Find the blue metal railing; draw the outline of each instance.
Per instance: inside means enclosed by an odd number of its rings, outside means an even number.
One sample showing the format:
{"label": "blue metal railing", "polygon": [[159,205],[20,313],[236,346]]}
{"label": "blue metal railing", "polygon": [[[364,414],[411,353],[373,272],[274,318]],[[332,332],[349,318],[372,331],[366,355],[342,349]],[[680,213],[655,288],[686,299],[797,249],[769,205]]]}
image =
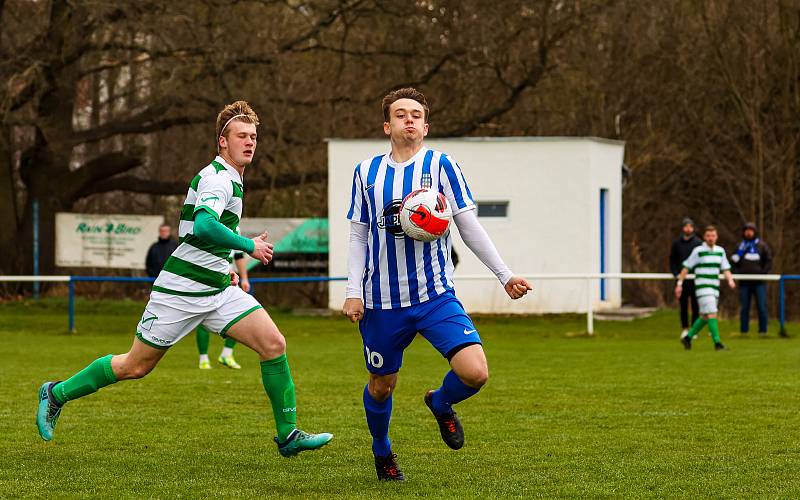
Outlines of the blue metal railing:
{"label": "blue metal railing", "polygon": [[785,281],[800,281],[800,275],[781,275],[779,282],[779,305],[780,333],[781,336],[787,336],[787,332],[785,326]]}
{"label": "blue metal railing", "polygon": [[[155,281],[155,278],[147,277],[126,277],[104,276],[70,276],[68,283],[68,332],[75,332],[75,282],[106,282],[151,283]],[[314,282],[346,281],[347,277],[304,276],[303,276],[298,277],[253,278],[249,278],[250,284],[265,283],[291,283]],[[252,287],[250,293],[254,293]]]}
{"label": "blue metal railing", "polygon": [[[63,275],[43,276],[30,276],[26,275],[12,276],[0,276],[0,282],[58,282],[67,283],[69,292],[68,301],[68,327],[70,332],[75,331],[75,282],[128,282],[151,283],[156,279],[147,277],[91,276],[67,276]],[[563,275],[549,274],[524,276],[531,279],[582,279],[593,278],[674,280],[673,275],[665,273],[609,273],[600,275]],[[780,336],[786,336],[786,300],[785,285],[786,281],[800,281],[800,273],[789,275],[755,275],[733,276],[738,279],[763,279],[769,281],[777,281],[779,285],[779,308]],[[288,283],[346,281],[347,277],[303,276],[297,277],[250,278],[251,284],[264,283]],[[495,279],[488,276],[459,276],[460,280],[477,279]]]}

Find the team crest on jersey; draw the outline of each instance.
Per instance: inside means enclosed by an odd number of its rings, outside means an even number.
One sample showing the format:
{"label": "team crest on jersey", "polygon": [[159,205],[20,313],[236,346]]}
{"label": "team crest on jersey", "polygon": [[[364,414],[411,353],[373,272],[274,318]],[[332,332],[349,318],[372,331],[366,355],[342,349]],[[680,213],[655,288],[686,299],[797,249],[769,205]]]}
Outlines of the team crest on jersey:
{"label": "team crest on jersey", "polygon": [[403,238],[404,234],[400,222],[399,211],[402,201],[403,200],[393,200],[384,207],[383,212],[377,223],[378,227],[385,230],[396,238]]}
{"label": "team crest on jersey", "polygon": [[421,179],[421,187],[424,188],[430,188],[432,185],[432,178],[430,173],[423,173]]}

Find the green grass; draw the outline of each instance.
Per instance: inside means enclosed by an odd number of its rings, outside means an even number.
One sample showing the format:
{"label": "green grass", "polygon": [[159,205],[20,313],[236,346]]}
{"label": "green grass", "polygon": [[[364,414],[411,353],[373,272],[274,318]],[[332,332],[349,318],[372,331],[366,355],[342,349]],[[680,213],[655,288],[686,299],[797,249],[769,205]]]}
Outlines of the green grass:
{"label": "green grass", "polygon": [[[358,329],[343,319],[302,317],[276,312],[275,318],[285,335],[298,394],[299,423],[308,431],[331,431],[337,436],[326,449],[286,460],[275,452],[271,412],[261,385],[256,356],[242,347],[236,354],[244,369],[198,371],[193,337],[172,348],[157,369],[143,380],[116,384],[64,408],[53,443],[41,442],[34,425],[37,389],[43,381],[67,377],[101,355],[127,351],[143,305],[136,302],[78,302],[77,335],[66,334],[65,302],[47,301],[0,304],[0,497],[319,497],[443,497],[676,497],[681,498],[800,497],[800,341],[771,336],[765,339],[732,336],[733,323],[722,322],[722,337],[732,351],[714,352],[706,332],[696,341],[694,350],[686,353],[677,341],[674,310],[633,322],[597,322],[595,337],[582,336],[584,317],[475,318],[490,361],[491,379],[479,395],[457,406],[468,437],[464,448],[456,453],[445,447],[422,399],[425,389],[438,385],[447,368],[435,350],[419,337],[407,351],[395,397],[391,436],[408,481],[404,484],[379,484],[375,477],[360,395],[366,378]],[[217,355],[222,341],[212,338],[211,355]]]}

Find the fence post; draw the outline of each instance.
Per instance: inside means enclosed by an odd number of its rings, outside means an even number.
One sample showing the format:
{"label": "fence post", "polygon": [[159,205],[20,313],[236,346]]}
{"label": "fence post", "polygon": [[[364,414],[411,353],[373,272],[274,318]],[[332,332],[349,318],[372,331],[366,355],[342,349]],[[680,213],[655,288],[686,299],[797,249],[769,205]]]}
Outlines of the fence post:
{"label": "fence post", "polygon": [[[39,277],[39,219],[40,218],[39,203],[37,199],[32,200],[33,220],[33,275]],[[34,299],[38,300],[40,297],[40,289],[41,285],[38,280],[33,282],[33,289]]]}
{"label": "fence post", "polygon": [[785,326],[785,280],[783,274],[779,280],[779,311],[780,327],[779,334],[782,338],[788,336]]}
{"label": "fence post", "polygon": [[588,335],[593,335],[593,293],[592,279],[588,277],[586,281],[587,285],[587,331]]}
{"label": "fence post", "polygon": [[68,333],[75,333],[75,303],[75,285],[74,281],[71,275],[68,284]]}

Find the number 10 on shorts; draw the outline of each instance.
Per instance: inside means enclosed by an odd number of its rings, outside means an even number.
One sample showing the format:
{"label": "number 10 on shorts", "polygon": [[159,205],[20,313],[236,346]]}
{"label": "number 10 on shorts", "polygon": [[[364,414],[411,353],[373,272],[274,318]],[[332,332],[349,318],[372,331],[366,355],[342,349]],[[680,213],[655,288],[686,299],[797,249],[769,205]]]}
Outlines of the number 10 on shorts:
{"label": "number 10 on shorts", "polygon": [[365,350],[367,362],[369,364],[375,368],[381,368],[384,362],[383,357],[380,353],[373,351],[371,352],[367,346],[365,346]]}

